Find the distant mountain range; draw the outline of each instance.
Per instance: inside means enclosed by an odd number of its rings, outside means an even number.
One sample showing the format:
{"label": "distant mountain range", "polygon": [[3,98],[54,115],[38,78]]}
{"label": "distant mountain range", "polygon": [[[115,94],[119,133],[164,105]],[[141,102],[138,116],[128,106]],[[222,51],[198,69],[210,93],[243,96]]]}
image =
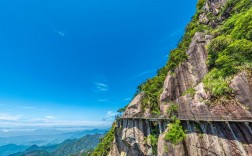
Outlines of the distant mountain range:
{"label": "distant mountain range", "polygon": [[33,145],[27,148],[22,152],[18,152],[13,154],[8,155],[10,156],[68,156],[72,155],[71,156],[85,155],[88,151],[92,151],[98,144],[101,137],[102,139],[103,135],[104,134],[99,134],[89,135],[89,134],[79,139],[74,139],[70,140],[70,139],[63,142],[59,144],[46,146],[41,146]]}
{"label": "distant mountain range", "polygon": [[6,137],[0,137],[0,152],[0,156],[7,156],[14,153],[16,154],[13,156],[30,156],[28,155],[37,156],[45,156],[50,155],[54,152],[53,156],[64,156],[64,153],[69,153],[74,154],[82,151],[84,152],[89,149],[93,149],[99,142],[99,138],[103,136],[106,131],[105,129],[95,129],[91,130],[87,130],[74,132],[59,131],[51,130],[39,130],[33,131],[29,134],[30,133],[24,133],[24,135],[16,134],[21,136],[14,136],[14,134],[7,135]]}
{"label": "distant mountain range", "polygon": [[20,146],[13,144],[6,144],[8,145],[0,146],[0,156],[6,156],[10,154],[18,152],[23,151],[29,147],[27,146]]}
{"label": "distant mountain range", "polygon": [[[49,130],[38,130],[29,132],[25,132],[21,133],[20,132],[15,135],[14,133],[5,133],[5,135],[2,133],[0,133],[0,146],[11,144],[26,146],[30,146],[35,144],[39,146],[50,145],[54,144],[58,144],[68,139],[76,139],[80,138],[85,135],[90,134],[102,134],[107,130],[103,129],[91,129],[93,130],[88,130],[72,132],[65,131]],[[1,148],[0,151],[1,153]]]}

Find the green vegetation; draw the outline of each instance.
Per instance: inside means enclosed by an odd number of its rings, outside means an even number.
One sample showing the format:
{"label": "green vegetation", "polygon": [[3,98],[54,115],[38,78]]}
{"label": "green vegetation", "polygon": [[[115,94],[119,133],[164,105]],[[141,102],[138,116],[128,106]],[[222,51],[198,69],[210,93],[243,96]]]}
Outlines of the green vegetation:
{"label": "green vegetation", "polygon": [[197,6],[197,10],[201,10],[204,5],[206,2],[206,0],[198,0]]}
{"label": "green vegetation", "polygon": [[237,13],[243,12],[247,10],[252,7],[252,5],[251,0],[228,0],[225,6],[222,10],[220,14],[220,16],[229,15],[231,15]]}
{"label": "green vegetation", "polygon": [[125,111],[128,106],[127,104],[126,106],[117,110],[118,113],[124,113]]}
{"label": "green vegetation", "polygon": [[151,127],[151,132],[148,136],[147,139],[150,144],[152,148],[153,155],[157,155],[157,147],[158,141],[159,131],[159,127],[157,122],[152,122]]}
{"label": "green vegetation", "polygon": [[178,106],[178,105],[172,102],[171,102],[170,106],[167,111],[168,116],[171,117],[176,115],[177,114]]}
{"label": "green vegetation", "polygon": [[201,139],[202,138],[203,138],[204,133],[200,126],[200,124],[196,122],[194,122],[194,129]]}
{"label": "green vegetation", "polygon": [[[10,155],[15,156],[33,156],[31,155],[38,156],[79,156],[80,154],[83,156],[88,156],[90,155],[92,150],[98,145],[99,141],[99,139],[104,135],[100,134],[96,134],[92,135],[87,134],[81,138],[77,139],[69,139],[59,144],[49,145],[41,146],[33,145],[28,148],[26,146],[26,150],[23,150],[23,152],[14,153],[14,152]],[[2,153],[0,153],[1,156],[2,156]],[[10,147],[14,146],[12,145],[13,146],[8,146]]]}
{"label": "green vegetation", "polygon": [[178,67],[181,63],[187,59],[186,51],[187,51],[189,46],[191,42],[191,40],[195,33],[198,32],[208,31],[212,28],[206,25],[200,24],[199,25],[198,18],[200,12],[199,8],[202,8],[205,2],[205,0],[199,0],[197,7],[198,7],[198,10],[196,14],[186,28],[185,33],[183,37],[178,45],[177,49],[175,49],[171,51],[169,56],[168,63],[156,73],[158,75],[151,79],[149,79],[138,87],[138,89],[137,93],[142,92],[144,92],[144,96],[142,100],[142,109],[149,108],[153,114],[160,114],[159,105],[159,97],[162,91],[163,84],[168,72],[173,73],[174,73],[176,67]]}
{"label": "green vegetation", "polygon": [[229,84],[227,80],[220,76],[219,71],[216,69],[214,69],[208,73],[205,77],[203,81],[206,89],[207,89],[211,92],[213,96],[218,97],[228,94],[229,94],[233,91],[232,90],[229,86]]}
{"label": "green vegetation", "polygon": [[188,94],[192,97],[195,95],[196,91],[192,86],[191,88],[187,89],[182,95],[184,96]]}
{"label": "green vegetation", "polygon": [[[229,86],[229,81],[233,75],[239,72],[243,67],[250,63],[251,63],[252,57],[252,7],[248,10],[234,15],[230,18],[221,26],[220,26],[216,32],[219,36],[212,41],[208,47],[208,65],[211,70],[205,77],[203,81],[206,89],[210,91],[214,97],[220,97],[225,95],[229,95],[232,91]],[[240,8],[241,11],[245,9]]]}
{"label": "green vegetation", "polygon": [[[149,109],[152,114],[160,114],[159,105],[159,98],[163,88],[163,84],[168,73],[173,74],[178,66],[187,59],[186,51],[187,51],[193,37],[196,32],[204,32],[212,35],[215,37],[208,46],[208,68],[210,72],[203,78],[205,89],[209,91],[214,98],[221,98],[231,94],[234,91],[229,87],[230,81],[234,75],[243,70],[249,69],[251,74],[252,68],[252,4],[252,0],[229,0],[220,12],[219,16],[214,16],[211,12],[206,15],[211,22],[217,22],[218,25],[211,26],[199,23],[198,19],[199,15],[203,12],[202,8],[207,0],[199,0],[197,6],[197,11],[186,28],[185,33],[178,45],[177,48],[171,51],[167,64],[156,73],[158,75],[148,80],[139,86],[136,94],[143,92],[144,96],[142,99],[142,109]],[[167,112],[169,116],[172,116],[173,120],[168,126],[168,131],[165,135],[165,140],[170,142],[175,145],[183,141],[186,136],[180,121],[174,115],[177,111],[177,105],[172,104]],[[92,155],[94,156],[107,155],[113,141],[114,125],[113,127],[101,142],[99,146],[95,150]],[[147,138],[152,146],[154,155],[157,153],[157,147],[158,133],[151,133]],[[183,95],[189,94],[194,97],[195,92],[194,88],[190,88],[184,92]],[[199,125],[195,124],[195,130],[201,134],[203,133]],[[225,18],[229,18],[222,22],[218,19],[223,19]],[[119,110],[119,112],[124,112],[125,108]]]}
{"label": "green vegetation", "polygon": [[181,123],[180,120],[175,117],[173,117],[173,122],[169,124],[168,125],[168,131],[165,135],[165,139],[164,137],[165,140],[170,142],[175,145],[181,142],[182,141],[183,141],[186,136],[182,126],[181,127]]}
{"label": "green vegetation", "polygon": [[166,76],[166,75],[159,73],[158,75],[151,79],[148,79],[146,82],[139,86],[139,90],[144,92],[144,97],[142,99],[142,107],[144,108],[148,107],[152,112],[154,114],[158,114],[160,113],[158,99],[159,101],[159,95],[161,94],[164,80]]}
{"label": "green vegetation", "polygon": [[191,22],[187,25],[184,36],[183,37],[181,41],[178,45],[178,48],[174,50],[170,53],[167,65],[167,70],[173,72],[174,72],[175,68],[179,66],[179,64],[180,64],[187,59],[186,51],[187,51],[193,37],[196,32],[200,32],[209,31],[212,29],[209,26],[201,24],[200,25],[198,21],[199,11],[198,11],[194,17],[193,17]]}
{"label": "green vegetation", "polygon": [[203,133],[202,129],[201,128],[199,123],[195,122],[194,123],[194,128],[197,133]]}
{"label": "green vegetation", "polygon": [[80,151],[87,154],[88,152],[89,151],[93,149],[98,145],[99,141],[99,139],[104,135],[96,134],[94,135],[86,135],[83,137],[79,139],[75,140],[67,140],[65,141],[57,147],[57,149],[52,152],[51,155],[56,156],[67,156],[71,154],[74,156],[75,156],[79,155]]}
{"label": "green vegetation", "polygon": [[105,137],[101,139],[101,141],[97,147],[96,147],[91,155],[92,156],[107,156],[109,152],[113,142],[114,138],[115,126],[115,122],[112,126],[112,127],[105,136]]}
{"label": "green vegetation", "polygon": [[164,152],[167,153],[169,152],[169,148],[167,144],[164,148]]}
{"label": "green vegetation", "polygon": [[153,155],[157,155],[157,149],[158,139],[158,135],[154,134],[149,134],[151,135],[148,135],[147,139],[148,139],[151,145],[152,149]]}
{"label": "green vegetation", "polygon": [[[91,155],[93,151],[91,150],[89,150],[83,153],[81,153],[81,156],[91,156]],[[75,156],[74,154],[73,156]],[[77,155],[76,154],[76,156],[77,156]]]}

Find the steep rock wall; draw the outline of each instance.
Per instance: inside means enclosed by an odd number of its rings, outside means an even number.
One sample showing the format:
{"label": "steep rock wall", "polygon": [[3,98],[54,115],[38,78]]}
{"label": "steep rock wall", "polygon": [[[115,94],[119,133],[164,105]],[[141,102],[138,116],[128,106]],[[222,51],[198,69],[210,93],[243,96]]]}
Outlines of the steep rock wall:
{"label": "steep rock wall", "polygon": [[[233,155],[252,156],[252,77],[251,72],[243,71],[234,76],[230,82],[230,86],[234,92],[230,99],[219,104],[211,103],[211,94],[206,90],[202,81],[204,77],[208,72],[207,61],[208,52],[206,47],[214,37],[202,32],[196,32],[188,49],[187,54],[188,59],[182,63],[175,69],[174,73],[169,72],[164,82],[163,91],[160,96],[159,106],[160,106],[161,117],[167,117],[167,111],[172,104],[178,105],[178,117],[181,119],[188,119],[192,121],[182,121],[182,125],[186,132],[186,137],[184,141],[177,145],[171,144],[164,139],[166,128],[167,123],[163,121],[162,126],[165,130],[158,138],[158,156],[166,156],[170,155],[177,156],[204,156],[208,155],[229,156]],[[154,155],[150,144],[146,139],[151,132],[149,122],[143,119],[135,119],[140,117],[145,118],[152,117],[150,111],[141,107],[141,100],[145,93],[139,93],[129,105],[123,115],[124,119],[119,122],[115,133],[115,139],[113,143],[113,147],[109,154],[113,156],[125,155],[130,156]],[[208,19],[207,14],[219,15],[220,11],[225,5],[228,0],[207,0],[203,7],[203,11],[199,16],[199,22],[210,26],[215,27],[230,16],[224,13],[216,19]],[[194,89],[193,95],[185,92],[190,89]],[[232,122],[232,120],[244,120],[240,122]],[[222,120],[230,120],[230,122],[220,121]]]}

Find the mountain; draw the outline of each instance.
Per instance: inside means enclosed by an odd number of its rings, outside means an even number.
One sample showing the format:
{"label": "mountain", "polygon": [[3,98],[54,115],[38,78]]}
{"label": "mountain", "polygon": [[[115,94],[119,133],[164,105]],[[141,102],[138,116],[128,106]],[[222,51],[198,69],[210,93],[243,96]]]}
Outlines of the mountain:
{"label": "mountain", "polygon": [[28,146],[20,146],[13,144],[6,144],[8,145],[0,146],[0,156],[4,156],[14,153],[18,152],[23,151],[28,148],[26,147]]}
{"label": "mountain", "polygon": [[87,135],[80,139],[76,140],[68,140],[64,142],[54,151],[52,153],[53,156],[67,156],[71,154],[77,154],[81,152],[83,152],[94,149],[98,144],[100,139],[104,135],[98,134],[96,135]]}
{"label": "mountain", "polygon": [[56,145],[46,146],[41,146],[33,145],[28,148],[24,151],[9,155],[10,156],[64,156],[84,154],[89,152],[89,151],[94,149],[98,144],[100,139],[103,135],[102,134],[98,134],[90,135],[88,134],[83,137],[79,139],[73,139],[71,140],[69,139],[61,143]]}
{"label": "mountain", "polygon": [[52,130],[43,130],[25,131],[2,133],[0,133],[1,136],[5,136],[4,137],[0,137],[0,145],[13,144],[19,145],[30,146],[34,144],[41,146],[51,144],[58,144],[68,139],[77,139],[87,134],[98,134],[96,133],[102,134],[107,130],[103,129],[90,129],[92,130],[87,130],[71,132],[66,131]]}
{"label": "mountain", "polygon": [[186,28],[185,33],[177,48],[170,52],[169,59],[166,65],[158,71],[157,76],[148,80],[139,86],[135,97],[127,107],[123,115],[116,120],[111,129],[105,136],[92,154],[92,156],[110,155],[113,156],[123,155],[132,156],[154,156],[152,155],[165,156],[171,155],[178,156],[203,156],[208,155],[229,156],[233,155],[252,156],[252,0],[199,0],[197,6],[197,10],[191,21]]}

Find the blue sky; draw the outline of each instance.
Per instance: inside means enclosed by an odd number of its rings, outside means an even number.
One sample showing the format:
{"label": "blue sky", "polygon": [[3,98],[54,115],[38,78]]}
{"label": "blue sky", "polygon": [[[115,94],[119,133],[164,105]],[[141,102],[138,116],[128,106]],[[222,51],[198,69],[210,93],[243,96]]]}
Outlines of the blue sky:
{"label": "blue sky", "polygon": [[197,0],[179,0],[173,1],[159,0],[35,0],[0,0],[0,7],[0,109],[0,127],[48,126],[57,125],[77,126],[81,125],[98,127],[109,126],[117,110],[129,103],[136,90],[137,86],[147,79],[155,75],[157,69],[165,65],[170,50],[174,48],[184,32],[184,28],[190,20],[194,13]]}

